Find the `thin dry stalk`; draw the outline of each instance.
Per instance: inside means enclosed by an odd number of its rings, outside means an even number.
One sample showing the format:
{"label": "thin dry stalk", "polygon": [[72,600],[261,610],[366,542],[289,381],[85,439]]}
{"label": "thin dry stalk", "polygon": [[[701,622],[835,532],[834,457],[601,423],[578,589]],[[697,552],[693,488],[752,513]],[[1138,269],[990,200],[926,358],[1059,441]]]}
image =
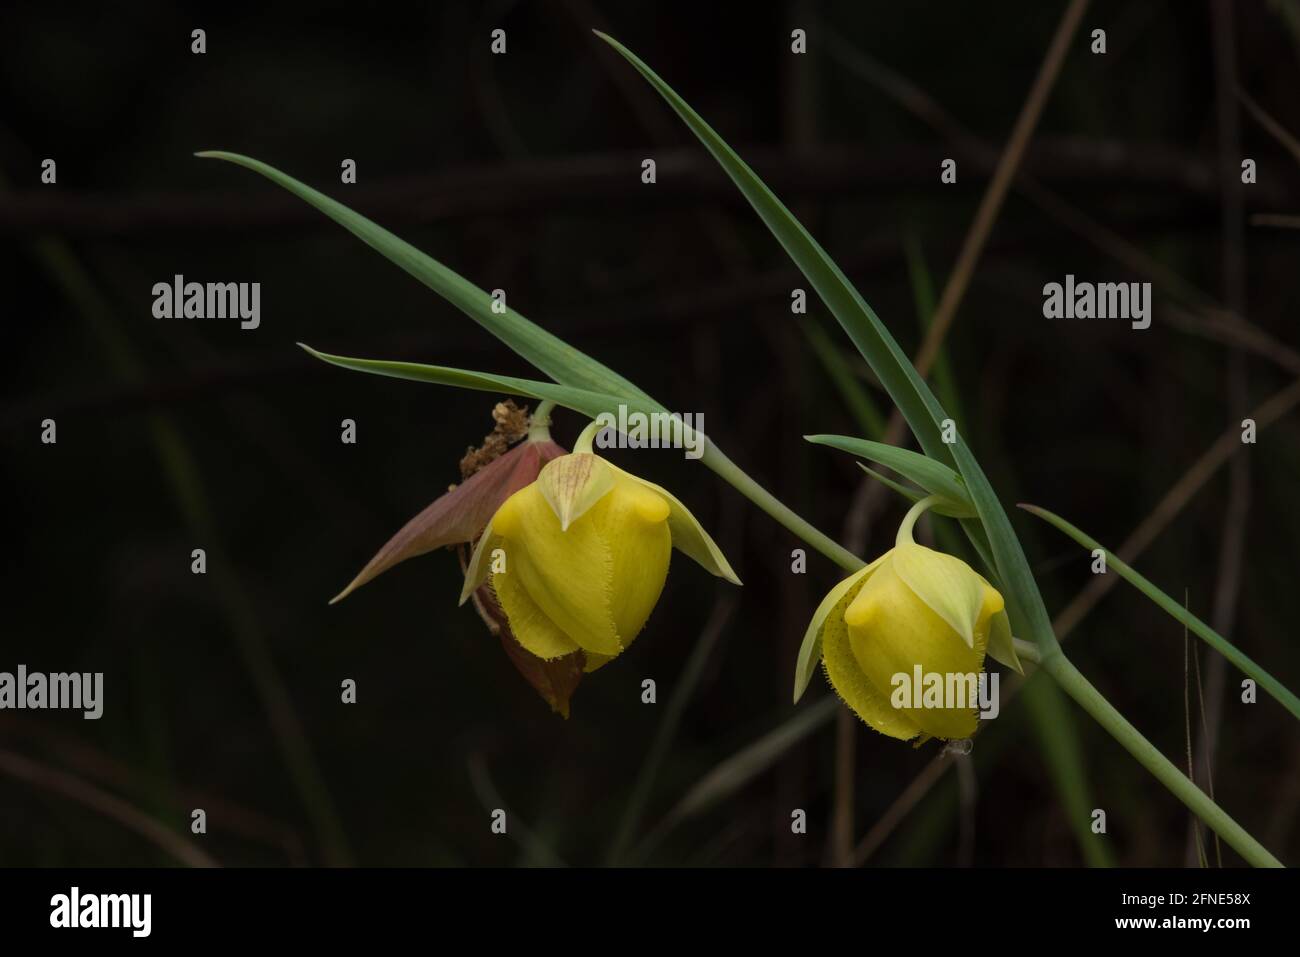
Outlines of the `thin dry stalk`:
{"label": "thin dry stalk", "polygon": [[185,838],[123,800],[70,774],[41,764],[15,752],[0,749],[0,772],[18,780],[69,799],[119,823],[147,840],[182,864],[193,867],[218,867],[216,860]]}

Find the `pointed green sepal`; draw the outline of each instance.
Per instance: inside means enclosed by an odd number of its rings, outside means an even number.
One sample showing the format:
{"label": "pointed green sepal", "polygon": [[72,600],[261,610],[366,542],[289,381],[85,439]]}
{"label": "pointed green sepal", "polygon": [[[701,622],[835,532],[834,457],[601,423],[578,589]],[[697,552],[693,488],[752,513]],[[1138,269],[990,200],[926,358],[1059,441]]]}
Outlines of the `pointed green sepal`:
{"label": "pointed green sepal", "polygon": [[987,653],[995,660],[1023,676],[1024,670],[1015,648],[1008,615],[1005,610],[993,614],[990,620]]}
{"label": "pointed green sepal", "polygon": [[[470,561],[467,567],[464,583],[458,604],[463,606],[470,597],[488,578],[490,567],[490,554],[493,547],[503,540],[493,531],[493,523],[489,521],[475,547]],[[485,555],[489,555],[489,559],[485,559]]]}
{"label": "pointed green sepal", "polygon": [[672,539],[673,547],[685,554],[712,574],[736,585],[743,584],[718,546],[686,506],[670,492],[660,486],[610,465],[612,470],[652,491],[663,498],[669,504],[670,512],[667,520]]}
{"label": "pointed green sepal", "polygon": [[797,704],[805,692],[822,658],[823,633],[829,616],[839,607],[842,616],[843,609],[856,595],[857,591],[870,575],[890,553],[886,552],[872,563],[853,573],[833,587],[814,612],[799,650],[797,661],[793,697],[793,702]]}

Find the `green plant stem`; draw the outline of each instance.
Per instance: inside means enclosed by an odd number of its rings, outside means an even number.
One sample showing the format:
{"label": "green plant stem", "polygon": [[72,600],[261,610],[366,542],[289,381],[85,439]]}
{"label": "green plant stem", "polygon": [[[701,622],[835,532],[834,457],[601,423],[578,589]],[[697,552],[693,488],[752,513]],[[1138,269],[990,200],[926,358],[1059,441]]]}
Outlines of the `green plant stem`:
{"label": "green plant stem", "polygon": [[1024,661],[1028,661],[1035,664],[1041,664],[1041,657],[1038,646],[1034,642],[1013,638],[1013,644],[1017,653],[1018,657]]}
{"label": "green plant stem", "polygon": [[605,427],[600,420],[593,420],[583,430],[575,441],[572,451],[576,453],[592,453],[595,436]]}
{"label": "green plant stem", "polygon": [[540,424],[544,424],[549,426],[551,414],[555,408],[557,403],[552,400],[540,400],[532,414],[531,418]]}
{"label": "green plant stem", "polygon": [[1058,649],[1043,656],[1040,667],[1054,678],[1063,689],[1171,792],[1253,866],[1282,867],[1281,862],[1275,857],[1189,779],[1112,706],[1109,702]]}
{"label": "green plant stem", "polygon": [[863,567],[865,563],[851,552],[824,534],[798,515],[760,485],[710,442],[706,442],[701,461],[771,517],[809,545],[847,571],[855,571]]}
{"label": "green plant stem", "polygon": [[551,422],[551,414],[557,404],[551,400],[541,400],[531,415],[529,421],[528,441],[551,441],[551,436],[549,429]]}
{"label": "green plant stem", "polygon": [[1253,679],[1295,717],[1300,719],[1300,699],[1277,679],[1233,644],[1178,603],[1130,566],[1087,534],[1056,514],[1037,506],[1022,504],[1021,508],[1041,518],[1086,548],[1103,552],[1107,567],[1135,587],[1163,610],[1197,635],[1242,672]]}
{"label": "green plant stem", "polygon": [[906,514],[900,525],[896,535],[896,547],[908,544],[914,544],[913,535],[913,529],[921,514],[942,500],[940,496],[932,494],[922,498],[915,502]]}

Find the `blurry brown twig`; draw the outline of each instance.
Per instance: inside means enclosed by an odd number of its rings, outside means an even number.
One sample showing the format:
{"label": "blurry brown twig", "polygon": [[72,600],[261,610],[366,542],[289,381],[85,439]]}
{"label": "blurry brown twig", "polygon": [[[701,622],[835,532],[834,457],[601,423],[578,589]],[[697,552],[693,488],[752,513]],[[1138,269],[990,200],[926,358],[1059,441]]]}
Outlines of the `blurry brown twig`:
{"label": "blurry brown twig", "polygon": [[878,849],[909,813],[943,776],[948,767],[953,763],[954,756],[942,749],[909,783],[903,791],[875,822],[855,848],[854,855],[854,864],[860,866]]}
{"label": "blurry brown twig", "polygon": [[[922,377],[927,374],[952,323],[1016,173],[1065,59],[1079,23],[1088,6],[1088,0],[1070,0],[1054,35],[1009,139],[1002,153],[940,298],[930,327],[916,357],[915,364]],[[902,428],[901,414],[896,414],[897,430]],[[885,444],[897,444],[897,438],[886,437]]]}
{"label": "blurry brown twig", "polygon": [[[1016,171],[1013,188],[1052,219],[1087,241],[1101,252],[1146,278],[1184,306],[1184,312],[1192,310],[1207,317],[1232,318],[1211,296],[1151,256],[1124,236],[1107,227],[1048,187],[1027,167]],[[849,71],[877,87],[959,149],[964,156],[990,166],[996,159],[996,152],[911,80],[830,33],[824,39],[834,58]],[[1250,221],[1264,221],[1276,225],[1300,224],[1300,218],[1256,213]],[[1269,119],[1269,129],[1287,135],[1276,122]],[[1218,195],[1220,178],[1216,173],[1210,186]],[[1126,228],[1126,235],[1132,235],[1132,228]]]}
{"label": "blurry brown twig", "polygon": [[[991,233],[993,227],[1069,49],[1089,0],[1070,0],[1053,36],[1005,147],[997,161],[992,178],[983,195],[974,220],[967,232],[915,360],[917,370],[924,378],[937,357]],[[871,513],[881,493],[868,479],[863,479],[852,504],[847,522],[847,534],[850,539],[865,539]],[[898,445],[906,429],[900,410],[894,409],[881,441],[888,445]],[[837,855],[838,860],[847,864],[847,847],[845,843]],[[927,770],[939,766],[933,761]],[[842,829],[845,823],[841,819],[837,825]]]}
{"label": "blurry brown twig", "polygon": [[1250,215],[1249,219],[1250,225],[1269,226],[1284,228],[1300,229],[1300,215],[1274,214],[1259,213]]}
{"label": "blurry brown twig", "polygon": [[[654,147],[659,179],[655,190],[647,191],[629,171],[638,169],[643,153],[595,153],[554,158],[540,157],[455,168],[421,176],[395,177],[347,187],[348,206],[389,226],[434,224],[470,217],[507,215],[516,218],[581,208],[606,208],[612,203],[651,208],[675,201],[704,200],[733,206],[743,201],[710,157],[691,147]],[[150,191],[114,193],[33,189],[11,193],[0,201],[0,235],[30,236],[53,231],[68,237],[176,237],[196,233],[329,229],[329,220],[293,196],[272,188],[247,191]],[[892,194],[902,187],[927,188],[933,183],[933,147],[924,143],[892,147],[850,148],[825,145],[800,152],[759,147],[745,150],[746,159],[775,191],[791,197]],[[1109,140],[1043,137],[1029,151],[1025,163],[1042,181],[1095,184],[1140,191],[1178,191],[1209,201],[1215,195],[1214,169],[1202,157],[1155,145],[1134,146]],[[1268,210],[1295,204],[1297,192],[1286,183],[1260,183],[1252,191],[1252,207]],[[992,171],[987,158],[972,154],[967,161],[976,175]]]}
{"label": "blurry brown twig", "polygon": [[181,863],[193,867],[219,867],[213,858],[190,841],[128,803],[68,773],[48,767],[15,752],[0,749],[0,773],[77,802],[115,821],[149,841]]}
{"label": "blurry brown twig", "polygon": [[1299,164],[1300,162],[1300,141],[1268,113],[1236,83],[1235,70],[1229,75],[1222,77],[1226,84],[1230,83],[1237,97],[1256,121],[1282,145]]}
{"label": "blurry brown twig", "polygon": [[[996,161],[994,171],[944,287],[914,363],[921,377],[926,377],[941,348],[985,248],[1008,191],[1021,166],[1031,138],[1089,0],[1070,0],[1053,36],[1007,142]],[[969,143],[973,138],[963,133],[935,104],[910,84],[893,82],[887,71],[875,70],[868,75],[878,82],[885,82],[890,90],[904,105]],[[850,510],[850,527],[862,535],[884,493],[882,486],[863,478]],[[897,446],[906,434],[906,425],[899,409],[893,410],[881,443]],[[992,153],[978,148],[972,152],[977,161],[987,161]]]}
{"label": "blurry brown twig", "polygon": [[[37,720],[9,715],[0,717],[0,728],[5,734],[38,743],[47,749],[73,772],[94,784],[108,787],[132,797],[157,792],[160,782],[156,776],[132,767],[73,735]],[[201,807],[220,820],[222,829],[231,834],[284,851],[289,866],[304,866],[306,859],[301,837],[288,825],[216,794],[192,787],[180,786],[172,793],[170,803],[178,811]]]}
{"label": "blurry brown twig", "polygon": [[[1240,153],[1239,119],[1233,94],[1237,90],[1236,33],[1232,9],[1228,0],[1211,0],[1211,23],[1214,55],[1219,168],[1222,203],[1221,246],[1223,296],[1235,325],[1245,313],[1244,204],[1238,168]],[[1243,566],[1246,529],[1250,503],[1250,457],[1242,455],[1232,457],[1229,469],[1229,496],[1222,522],[1216,581],[1210,624],[1219,633],[1231,637],[1234,630]],[[1218,654],[1210,656],[1202,706],[1204,729],[1198,736],[1207,782],[1212,782],[1226,674],[1226,660]],[[1248,402],[1245,354],[1239,347],[1231,347],[1227,362],[1227,406],[1234,421],[1242,415]],[[1190,814],[1186,859],[1190,863],[1205,857],[1197,818]],[[1216,834],[1216,852],[1220,853]]]}
{"label": "blurry brown twig", "polygon": [[[197,348],[190,355],[206,355],[205,364],[165,378],[113,382],[65,392],[49,392],[23,397],[0,406],[0,431],[26,428],[33,419],[92,411],[119,416],[147,413],[162,408],[174,411],[191,402],[201,402],[213,396],[295,384],[294,376],[329,374],[320,363],[299,350],[270,357],[242,356],[238,362]],[[651,298],[603,299],[570,315],[563,326],[551,326],[553,332],[580,337],[623,336],[653,327],[656,331],[689,324],[694,328],[731,321],[729,310],[784,296],[799,282],[798,270],[781,268],[703,285],[694,285]],[[491,354],[499,346],[493,341],[451,338],[446,330],[439,328],[340,341],[336,347],[339,352],[410,355],[436,347],[445,354],[470,357]],[[882,231],[840,262],[850,276],[893,273],[902,265],[896,237]],[[1051,237],[1036,229],[1011,232],[990,243],[988,248],[1008,255],[1040,246]],[[1162,234],[1170,229],[1189,229],[1197,224],[1161,216],[1131,224],[1130,232]],[[267,450],[277,431],[268,429],[258,439]],[[610,316],[617,315],[617,325],[611,325]]]}

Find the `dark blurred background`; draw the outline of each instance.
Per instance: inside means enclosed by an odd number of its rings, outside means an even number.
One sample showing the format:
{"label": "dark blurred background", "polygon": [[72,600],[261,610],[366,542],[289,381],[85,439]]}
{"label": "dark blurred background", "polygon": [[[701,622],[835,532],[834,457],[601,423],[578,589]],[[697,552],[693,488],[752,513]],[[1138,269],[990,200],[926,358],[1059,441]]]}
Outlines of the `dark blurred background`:
{"label": "dark blurred background", "polygon": [[[820,677],[799,707],[789,704],[795,654],[810,614],[839,572],[811,549],[806,576],[790,574],[794,538],[708,471],[672,452],[621,452],[614,460],[674,489],[718,539],[747,585],[737,596],[679,556],[648,628],[626,654],[581,685],[566,722],[533,693],[471,610],[455,607],[462,576],[452,553],[410,560],[333,608],[325,603],[396,529],[458,478],[457,459],[489,431],[495,396],[357,375],[316,363],[293,346],[526,375],[534,370],[453,308],[313,210],[250,172],[190,155],[221,148],[260,158],[359,209],[678,409],[698,412],[727,454],[823,530],[843,538],[856,500],[868,557],[889,546],[902,510],[896,497],[863,500],[851,457],[803,442],[804,433],[865,433],[825,365],[840,363],[886,415],[890,405],[821,303],[792,317],[789,290],[808,285],[684,126],[591,28],[608,30],[644,58],[747,158],[825,245],[910,353],[921,343],[917,287],[943,288],[1066,5],[1060,2],[762,3],[728,5],[558,0],[493,4],[331,5],[250,13],[148,2],[75,16],[51,4],[7,4],[0,16],[0,279],[4,292],[4,669],[105,672],[105,714],[0,711],[0,864],[232,864],[495,865],[629,861],[662,865],[979,865],[1178,864],[1195,859],[1186,810],[1092,721],[1049,689],[1010,699],[967,759],[907,746],[838,716]],[[1137,566],[1293,688],[1300,682],[1294,623],[1300,421],[1287,404],[1237,463],[1187,475],[1225,431],[1300,375],[1296,220],[1300,207],[1300,157],[1283,132],[1300,133],[1300,2],[1168,2],[1090,4],[976,267],[943,350],[955,416],[1004,501],[1044,504],[1117,549],[1181,480],[1185,486]],[[1166,754],[1185,767],[1188,735],[1212,729],[1215,797],[1284,862],[1299,853],[1300,735],[1276,701],[1241,705],[1238,673],[1219,673],[1207,648],[1187,679],[1182,627],[1124,584],[1083,617],[1067,643],[1077,664]],[[1095,281],[1154,281],[1154,325],[1139,333],[1122,321],[1047,321],[1041,286],[1069,274]],[[154,320],[151,287],[179,272],[191,280],[261,282],[262,326],[243,332],[233,320]],[[1053,614],[1092,580],[1084,550],[1019,511],[1014,518]],[[584,423],[561,410],[554,432],[567,445]],[[490,833],[490,809],[509,809],[508,835]],[[1108,834],[1087,832],[1091,808],[1107,810]],[[1240,158],[1257,160],[1258,183],[1240,185]],[[956,185],[938,183],[943,158],[959,160]],[[194,547],[208,550],[208,575],[189,572]],[[642,158],[657,158],[658,183],[640,183]],[[194,807],[208,811],[208,834],[189,833]],[[57,446],[39,442],[42,419],[57,420]],[[340,443],[341,419],[357,420],[358,444]],[[339,183],[342,159],[357,161],[357,185]],[[507,30],[507,55],[488,52],[495,27]],[[808,30],[808,53],[790,53],[793,28]],[[57,185],[39,182],[45,157],[57,160]],[[642,679],[656,679],[658,704],[641,703]],[[358,703],[339,702],[344,678],[358,682]],[[207,54],[190,53],[192,29],[206,30]],[[791,810],[807,811],[807,834],[791,833]],[[1106,54],[1089,52],[1095,28],[1107,30]],[[836,354],[818,358],[819,331]]]}

